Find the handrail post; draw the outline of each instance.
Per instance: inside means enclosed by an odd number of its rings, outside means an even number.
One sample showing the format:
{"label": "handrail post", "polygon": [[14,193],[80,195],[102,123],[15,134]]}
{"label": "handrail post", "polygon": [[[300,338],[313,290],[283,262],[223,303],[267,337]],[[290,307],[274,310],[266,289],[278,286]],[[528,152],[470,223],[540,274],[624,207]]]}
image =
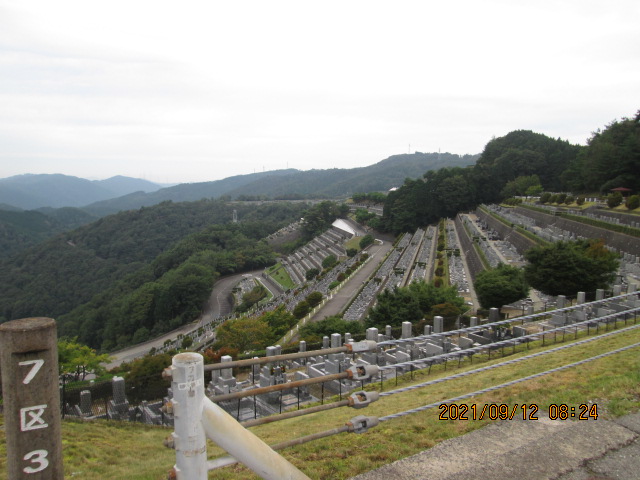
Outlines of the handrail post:
{"label": "handrail post", "polygon": [[4,413],[7,450],[7,477],[13,480],[39,479],[56,480],[64,478],[62,455],[62,449],[57,337],[55,320],[43,317],[36,317],[10,321],[0,325],[0,364],[2,371],[2,383],[4,399]]}
{"label": "handrail post", "polygon": [[175,476],[176,480],[207,480],[207,462],[206,439],[201,423],[204,394],[204,380],[203,359],[202,355],[190,352],[174,355],[170,369],[172,381],[171,385],[173,396],[172,400],[174,417],[174,426],[173,441],[176,452]]}

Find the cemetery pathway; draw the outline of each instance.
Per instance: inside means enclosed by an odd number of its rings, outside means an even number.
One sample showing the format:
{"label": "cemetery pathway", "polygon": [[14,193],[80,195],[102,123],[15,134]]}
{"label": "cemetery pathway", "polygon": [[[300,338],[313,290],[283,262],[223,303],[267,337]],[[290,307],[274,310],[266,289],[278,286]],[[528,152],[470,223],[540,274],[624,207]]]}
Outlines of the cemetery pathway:
{"label": "cemetery pathway", "polygon": [[384,259],[386,255],[393,247],[393,237],[376,234],[375,237],[383,241],[383,245],[379,245],[376,241],[375,245],[370,246],[368,251],[371,258],[343,287],[340,291],[335,294],[330,300],[311,317],[310,321],[319,321],[326,317],[340,314],[346,308],[349,303],[358,293],[364,282],[366,282]]}
{"label": "cemetery pathway", "polygon": [[570,420],[550,420],[539,415],[539,420],[513,420],[497,421],[465,435],[442,442],[431,449],[352,478],[352,480],[414,480],[421,479],[456,480],[462,479],[469,480],[611,480],[615,479],[636,480],[640,477],[640,413],[634,413],[612,420],[601,419],[584,421]]}

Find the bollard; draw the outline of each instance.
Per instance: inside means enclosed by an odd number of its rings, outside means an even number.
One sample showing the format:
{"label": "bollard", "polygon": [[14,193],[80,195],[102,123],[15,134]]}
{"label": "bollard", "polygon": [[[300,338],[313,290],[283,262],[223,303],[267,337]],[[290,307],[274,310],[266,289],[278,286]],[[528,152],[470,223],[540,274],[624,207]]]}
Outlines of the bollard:
{"label": "bollard", "polygon": [[0,325],[0,364],[2,371],[2,383],[4,399],[4,415],[7,449],[7,468],[8,478],[15,480],[38,479],[56,480],[64,478],[62,458],[62,450],[57,341],[56,324],[52,318],[37,317],[10,321]]}

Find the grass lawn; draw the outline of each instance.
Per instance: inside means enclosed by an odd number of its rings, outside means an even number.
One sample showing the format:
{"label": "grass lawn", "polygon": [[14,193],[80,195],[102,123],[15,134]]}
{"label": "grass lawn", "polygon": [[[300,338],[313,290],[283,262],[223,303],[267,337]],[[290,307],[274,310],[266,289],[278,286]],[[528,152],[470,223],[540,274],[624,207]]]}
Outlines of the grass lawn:
{"label": "grass lawn", "polygon": [[295,285],[290,276],[282,264],[280,262],[267,270],[267,274],[273,278],[277,282],[286,290],[293,288]]}

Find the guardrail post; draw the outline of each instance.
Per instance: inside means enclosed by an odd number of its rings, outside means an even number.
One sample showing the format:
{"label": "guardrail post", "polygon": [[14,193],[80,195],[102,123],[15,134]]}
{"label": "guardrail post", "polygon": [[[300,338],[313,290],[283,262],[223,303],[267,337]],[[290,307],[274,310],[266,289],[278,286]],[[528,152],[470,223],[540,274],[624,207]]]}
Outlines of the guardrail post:
{"label": "guardrail post", "polygon": [[203,358],[200,354],[189,352],[174,355],[172,362],[171,371],[173,400],[174,426],[173,440],[176,452],[175,479],[180,480],[207,480],[207,466],[206,437],[201,424],[202,412],[202,404],[204,397],[204,381]]}
{"label": "guardrail post", "polygon": [[4,415],[7,449],[7,477],[13,480],[40,479],[55,480],[64,478],[62,455],[60,401],[56,322],[52,318],[37,317],[10,321],[0,325],[0,365],[2,372],[2,382],[4,405]]}

